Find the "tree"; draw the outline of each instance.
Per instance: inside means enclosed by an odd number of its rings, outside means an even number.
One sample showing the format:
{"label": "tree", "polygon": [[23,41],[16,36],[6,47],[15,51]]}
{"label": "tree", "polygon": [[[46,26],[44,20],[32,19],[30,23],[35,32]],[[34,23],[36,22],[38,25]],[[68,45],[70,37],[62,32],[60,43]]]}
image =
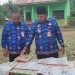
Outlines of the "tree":
{"label": "tree", "polygon": [[75,18],[75,0],[71,0],[71,16],[74,16]]}

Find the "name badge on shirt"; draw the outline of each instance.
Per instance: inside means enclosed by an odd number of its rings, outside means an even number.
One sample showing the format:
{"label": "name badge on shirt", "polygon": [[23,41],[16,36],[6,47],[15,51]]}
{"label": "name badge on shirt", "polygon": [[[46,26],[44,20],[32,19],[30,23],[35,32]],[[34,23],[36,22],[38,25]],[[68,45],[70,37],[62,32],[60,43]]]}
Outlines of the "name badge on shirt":
{"label": "name badge on shirt", "polygon": [[52,34],[49,30],[47,33],[48,38],[49,37],[53,35]]}
{"label": "name badge on shirt", "polygon": [[21,36],[24,37],[25,36],[23,31],[22,33],[21,31]]}

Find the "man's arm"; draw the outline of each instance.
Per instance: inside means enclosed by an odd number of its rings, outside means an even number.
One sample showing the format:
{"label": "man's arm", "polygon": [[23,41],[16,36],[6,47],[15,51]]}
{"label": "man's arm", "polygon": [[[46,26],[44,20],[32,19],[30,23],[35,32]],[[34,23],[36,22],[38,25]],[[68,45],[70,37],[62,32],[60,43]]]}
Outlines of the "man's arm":
{"label": "man's arm", "polygon": [[2,37],[1,44],[3,51],[3,55],[6,56],[8,55],[8,52],[6,48],[7,40],[7,28],[5,24],[2,31]]}
{"label": "man's arm", "polygon": [[32,24],[31,28],[28,32],[26,43],[24,48],[21,52],[21,54],[29,54],[30,52],[30,45],[31,45],[33,40],[35,36],[35,24]]}
{"label": "man's arm", "polygon": [[55,27],[55,34],[58,41],[61,47],[60,48],[61,52],[62,50],[64,54],[64,47],[65,47],[63,38],[60,28],[57,23],[55,19],[54,21]]}

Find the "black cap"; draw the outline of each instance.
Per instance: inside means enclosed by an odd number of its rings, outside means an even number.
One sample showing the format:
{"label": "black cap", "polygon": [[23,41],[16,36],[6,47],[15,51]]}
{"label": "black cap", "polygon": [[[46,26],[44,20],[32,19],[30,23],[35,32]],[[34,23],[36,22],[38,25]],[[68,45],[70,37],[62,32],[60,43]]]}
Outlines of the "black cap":
{"label": "black cap", "polygon": [[40,14],[38,15],[43,14],[47,14],[46,7],[42,6],[38,6],[40,7],[37,7],[37,14]]}

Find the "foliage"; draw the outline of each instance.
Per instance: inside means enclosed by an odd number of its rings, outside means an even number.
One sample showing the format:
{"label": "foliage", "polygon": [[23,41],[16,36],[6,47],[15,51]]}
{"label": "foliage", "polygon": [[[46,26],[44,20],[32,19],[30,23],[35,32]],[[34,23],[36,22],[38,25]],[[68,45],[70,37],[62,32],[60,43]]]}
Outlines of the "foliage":
{"label": "foliage", "polygon": [[68,20],[68,25],[71,26],[75,26],[75,17],[69,17]]}
{"label": "foliage", "polygon": [[74,16],[75,18],[75,0],[71,0],[70,4],[71,2],[71,16]]}
{"label": "foliage", "polygon": [[59,19],[61,20],[57,20],[58,25],[61,26],[62,26],[62,25],[64,21],[64,19]]}
{"label": "foliage", "polygon": [[15,11],[21,12],[20,11],[20,6],[14,5],[12,4],[11,0],[9,0],[9,2],[2,5],[0,5],[0,24],[1,24],[5,21],[5,17],[8,18],[12,17],[11,16],[11,13]]}

